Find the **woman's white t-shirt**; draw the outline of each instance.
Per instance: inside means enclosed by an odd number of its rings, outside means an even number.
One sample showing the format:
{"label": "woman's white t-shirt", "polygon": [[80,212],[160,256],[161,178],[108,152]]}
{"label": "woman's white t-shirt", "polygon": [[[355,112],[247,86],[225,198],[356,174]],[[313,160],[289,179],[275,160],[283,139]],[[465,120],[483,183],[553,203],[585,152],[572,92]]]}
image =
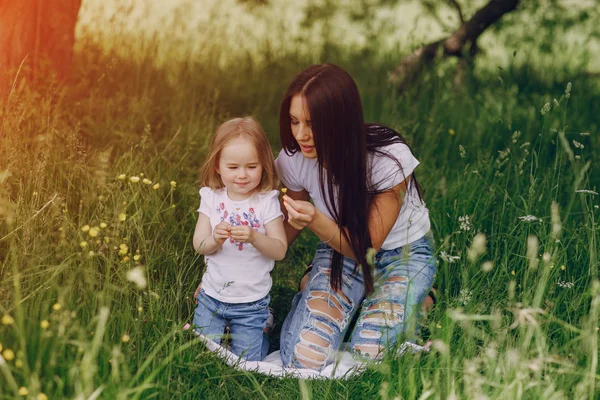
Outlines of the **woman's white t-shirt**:
{"label": "woman's white t-shirt", "polygon": [[[202,287],[206,294],[222,302],[231,303],[243,303],[256,301],[266,296],[270,291],[272,284],[270,273],[274,266],[274,261],[265,256],[251,244],[238,242],[231,238],[225,242],[220,250],[205,257],[207,268],[202,278]],[[278,198],[278,191],[274,190],[264,193],[256,194],[243,201],[234,201],[229,198],[225,189],[213,190],[204,186],[200,191],[201,200],[198,212],[210,217],[210,223],[213,230],[215,226],[224,221],[234,226],[248,225],[260,233],[265,234],[265,225],[282,215]]]}
{"label": "woman's white t-shirt", "polygon": [[[402,143],[395,143],[378,149],[384,153],[390,154],[394,159],[388,157],[377,153],[369,153],[367,165],[367,175],[369,178],[368,189],[382,191],[391,188],[400,183],[410,176],[419,164],[408,146]],[[327,208],[319,183],[319,167],[317,159],[305,158],[300,151],[288,156],[283,149],[275,161],[280,180],[288,188],[292,191],[307,191],[315,207],[329,217],[333,219]],[[425,235],[430,229],[429,213],[424,203],[419,199],[417,190],[413,185],[409,185],[397,220],[382,245],[383,249],[389,250],[397,248],[413,242]],[[323,170],[323,177],[327,180],[327,171]],[[394,158],[402,165],[400,169]]]}

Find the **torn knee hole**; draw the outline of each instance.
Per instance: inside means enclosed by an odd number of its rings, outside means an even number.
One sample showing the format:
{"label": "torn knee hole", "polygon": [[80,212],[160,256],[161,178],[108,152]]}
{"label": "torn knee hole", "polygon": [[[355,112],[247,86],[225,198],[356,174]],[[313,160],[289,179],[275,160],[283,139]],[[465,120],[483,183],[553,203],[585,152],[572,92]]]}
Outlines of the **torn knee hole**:
{"label": "torn knee hole", "polygon": [[315,327],[324,332],[331,335],[331,334],[335,333],[334,332],[333,328],[322,322],[318,321],[315,323]]}
{"label": "torn knee hole", "polygon": [[359,331],[359,334],[361,338],[370,339],[379,339],[382,337],[382,333],[378,331],[366,329]]}
{"label": "torn knee hole", "polygon": [[354,350],[362,355],[366,356],[372,359],[379,359],[383,356],[382,349],[378,344],[358,344],[354,346]]}
{"label": "torn knee hole", "polygon": [[408,280],[409,279],[405,276],[395,276],[388,278],[386,281],[386,283],[400,282],[407,282]]}
{"label": "torn knee hole", "polygon": [[316,369],[321,367],[326,362],[327,358],[327,352],[323,351],[319,351],[313,348],[308,344],[301,342],[295,346],[294,355],[297,361],[305,367],[310,368]]}
{"label": "torn knee hole", "polygon": [[329,346],[329,341],[317,334],[313,332],[307,331],[309,332],[303,332],[300,337],[303,342],[307,342],[321,347],[325,347]]}
{"label": "torn knee hole", "polygon": [[329,302],[323,299],[319,298],[315,298],[307,301],[307,307],[316,315],[320,315],[330,320],[335,321],[339,323],[343,321],[343,315],[339,307],[332,307]]}
{"label": "torn knee hole", "polygon": [[383,302],[381,303],[376,303],[367,308],[367,311],[382,311],[388,313],[397,313],[404,312],[404,308],[403,305],[389,302]]}

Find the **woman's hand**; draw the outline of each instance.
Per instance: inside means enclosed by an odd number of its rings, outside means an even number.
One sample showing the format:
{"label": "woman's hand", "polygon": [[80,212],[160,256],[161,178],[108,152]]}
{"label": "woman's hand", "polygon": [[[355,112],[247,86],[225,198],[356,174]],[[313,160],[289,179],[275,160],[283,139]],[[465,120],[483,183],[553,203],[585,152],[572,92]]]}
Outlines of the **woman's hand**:
{"label": "woman's hand", "polygon": [[233,239],[239,242],[252,244],[254,240],[255,234],[254,236],[255,230],[247,225],[241,225],[239,226],[235,226],[231,227],[230,232]]}
{"label": "woman's hand", "polygon": [[225,222],[221,222],[217,225],[216,225],[213,231],[213,236],[215,240],[218,244],[222,246],[227,239],[231,236],[231,228],[232,228],[230,224]]}
{"label": "woman's hand", "polygon": [[285,194],[282,199],[288,215],[288,223],[297,230],[301,230],[311,224],[317,214],[317,210],[310,202],[302,200],[295,200]]}

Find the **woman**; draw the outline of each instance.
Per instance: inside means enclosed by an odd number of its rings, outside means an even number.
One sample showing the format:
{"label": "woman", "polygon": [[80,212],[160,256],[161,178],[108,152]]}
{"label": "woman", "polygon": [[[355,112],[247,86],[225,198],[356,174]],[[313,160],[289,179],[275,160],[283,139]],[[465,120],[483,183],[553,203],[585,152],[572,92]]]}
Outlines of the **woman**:
{"label": "woman", "polygon": [[284,225],[289,244],[298,237],[302,229],[308,228],[321,239],[315,255],[307,284],[293,299],[292,308],[281,329],[281,355],[284,366],[320,370],[332,361],[355,311],[361,310],[351,338],[351,350],[370,359],[380,359],[385,351],[394,345],[399,334],[413,334],[415,329],[415,314],[433,282],[435,271],[435,263],[428,211],[421,198],[421,191],[413,172],[419,163],[398,133],[383,125],[365,124],[360,96],[356,84],[346,71],[330,63],[310,67],[298,75],[288,88],[280,107],[280,136],[283,148],[276,162],[280,178],[287,191],[283,197]]}

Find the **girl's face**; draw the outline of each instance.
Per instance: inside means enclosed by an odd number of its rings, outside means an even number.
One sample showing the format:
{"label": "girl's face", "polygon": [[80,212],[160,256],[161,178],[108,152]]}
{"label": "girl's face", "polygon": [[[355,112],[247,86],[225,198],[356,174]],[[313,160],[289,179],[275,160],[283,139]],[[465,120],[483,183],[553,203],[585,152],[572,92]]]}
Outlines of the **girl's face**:
{"label": "girl's face", "polygon": [[310,116],[304,97],[299,94],[292,98],[290,105],[290,110],[291,130],[293,135],[299,146],[304,157],[314,159],[318,157],[315,148]]}
{"label": "girl's face", "polygon": [[238,201],[244,200],[253,195],[256,188],[260,185],[263,169],[260,163],[257,150],[255,146],[248,138],[242,137],[238,137],[229,141],[221,151],[217,172],[218,172],[227,190],[227,194],[231,200]]}

